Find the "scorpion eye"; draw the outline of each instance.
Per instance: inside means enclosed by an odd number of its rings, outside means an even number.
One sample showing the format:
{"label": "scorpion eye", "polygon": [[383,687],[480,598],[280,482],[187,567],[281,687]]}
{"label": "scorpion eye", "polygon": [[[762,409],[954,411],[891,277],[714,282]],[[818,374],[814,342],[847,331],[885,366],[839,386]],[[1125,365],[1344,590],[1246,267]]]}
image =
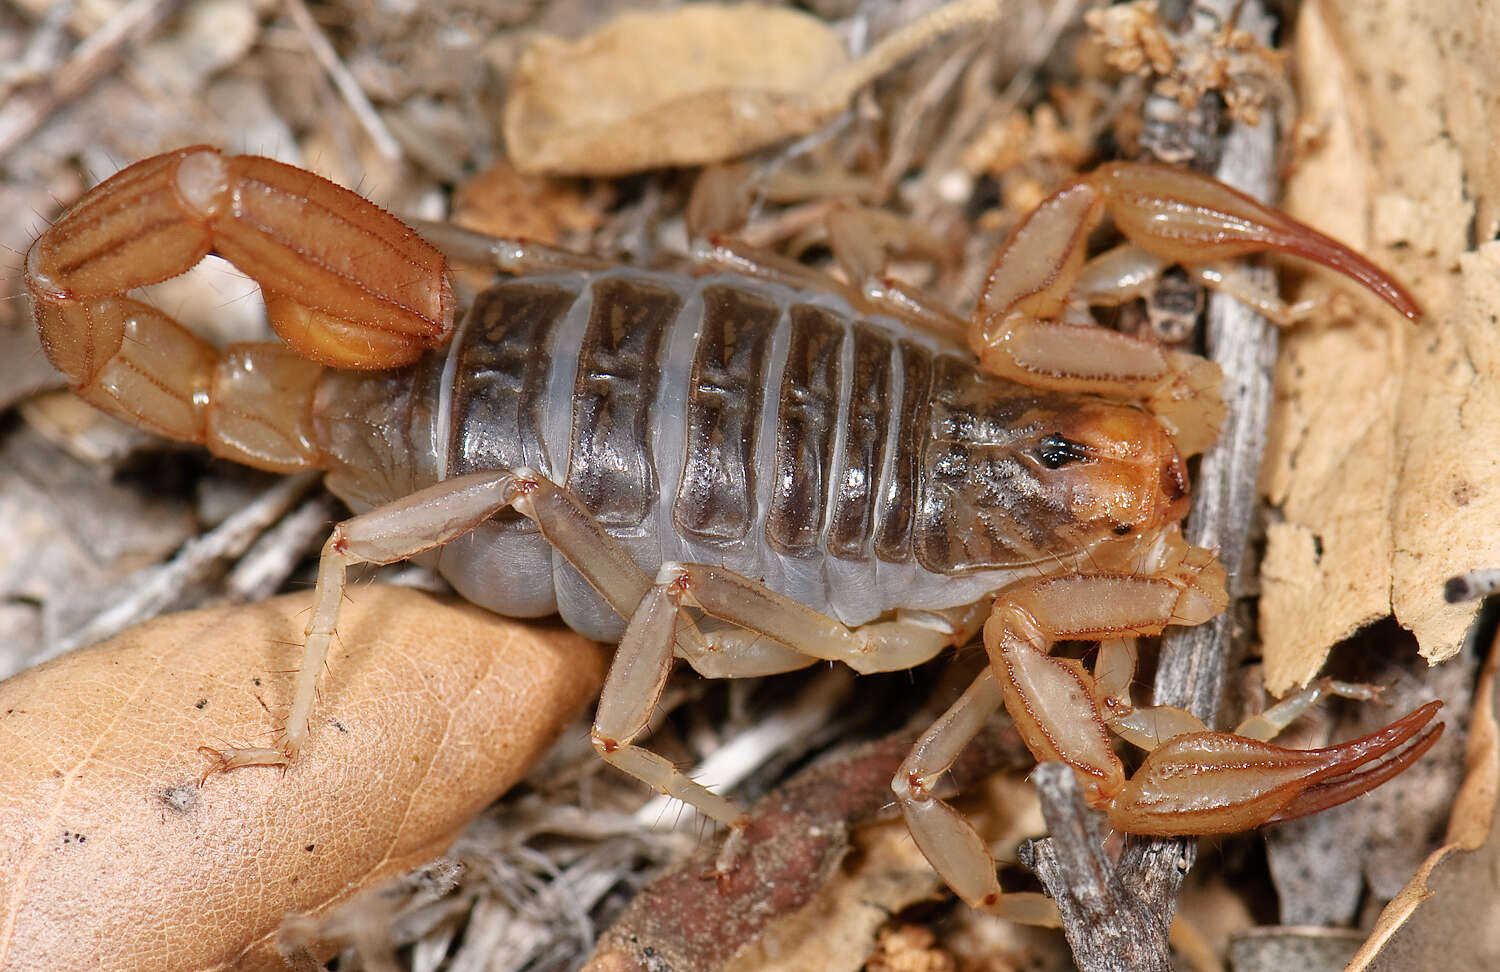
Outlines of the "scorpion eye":
{"label": "scorpion eye", "polygon": [[1087,453],[1081,444],[1069,440],[1059,435],[1053,434],[1042,440],[1035,453],[1036,456],[1043,466],[1049,469],[1058,469],[1071,463],[1087,459]]}

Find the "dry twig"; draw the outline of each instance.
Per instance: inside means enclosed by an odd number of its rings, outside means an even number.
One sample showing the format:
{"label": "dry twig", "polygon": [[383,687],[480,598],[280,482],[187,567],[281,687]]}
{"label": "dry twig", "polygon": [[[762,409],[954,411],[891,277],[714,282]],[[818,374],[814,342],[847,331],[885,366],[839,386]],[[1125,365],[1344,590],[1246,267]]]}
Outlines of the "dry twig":
{"label": "dry twig", "polygon": [[[1216,445],[1205,453],[1195,484],[1192,513],[1186,531],[1188,542],[1217,550],[1229,572],[1231,607],[1204,626],[1170,629],[1164,636],[1154,689],[1154,703],[1185,708],[1212,726],[1217,721],[1230,660],[1245,649],[1245,629],[1238,621],[1234,599],[1243,596],[1254,567],[1246,562],[1249,537],[1258,508],[1257,482],[1271,400],[1271,378],[1277,347],[1276,328],[1245,305],[1217,292],[1208,298],[1207,340],[1210,356],[1224,368],[1230,406],[1227,423]],[[1085,814],[1076,791],[1049,769],[1039,784],[1052,838],[1036,849],[1036,871],[1058,902],[1077,962],[1085,969],[1171,968],[1167,936],[1181,883],[1196,857],[1196,840],[1181,838],[1128,838],[1120,861],[1112,868],[1099,859],[1096,828],[1078,822]],[[1261,199],[1271,196],[1275,134],[1268,120],[1253,128],[1235,122],[1224,139],[1217,177]],[[1182,111],[1177,99],[1158,99],[1155,108],[1157,142],[1199,146],[1211,144],[1202,128],[1217,115]],[[1268,39],[1270,23],[1255,4],[1215,3],[1219,18],[1238,16],[1240,25]],[[1207,34],[1223,23],[1201,9],[1189,29]]]}

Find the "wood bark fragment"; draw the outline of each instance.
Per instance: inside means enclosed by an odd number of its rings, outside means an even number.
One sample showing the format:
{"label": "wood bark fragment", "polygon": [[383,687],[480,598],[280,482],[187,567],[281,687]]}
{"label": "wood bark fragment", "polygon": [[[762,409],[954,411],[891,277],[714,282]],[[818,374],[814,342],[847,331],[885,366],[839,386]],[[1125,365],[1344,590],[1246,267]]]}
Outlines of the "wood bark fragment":
{"label": "wood bark fragment", "polygon": [[1062,917],[1064,931],[1079,967],[1094,972],[1168,972],[1173,967],[1164,947],[1175,898],[1177,881],[1161,882],[1152,863],[1159,855],[1158,844],[1168,848],[1179,841],[1132,842],[1118,863],[1112,862],[1105,850],[1105,833],[1100,816],[1084,806],[1075,773],[1065,763],[1052,762],[1041,765],[1030,776],[1039,793],[1050,836],[1021,847],[1020,860],[1033,870],[1052,894]]}
{"label": "wood bark fragment", "polygon": [[[657,968],[692,969],[701,972],[727,968],[752,946],[764,947],[765,957],[787,950],[792,942],[769,946],[761,941],[778,923],[787,921],[824,889],[850,848],[850,826],[891,806],[891,778],[912,747],[911,734],[903,733],[818,762],[753,806],[732,872],[715,873],[720,841],[710,843],[639,892],[616,924],[602,937],[587,969],[591,972],[646,972]],[[966,749],[951,771],[950,784],[961,790],[1006,765],[1022,765],[1030,758],[1008,720],[995,720]],[[876,883],[890,883],[887,875]]]}

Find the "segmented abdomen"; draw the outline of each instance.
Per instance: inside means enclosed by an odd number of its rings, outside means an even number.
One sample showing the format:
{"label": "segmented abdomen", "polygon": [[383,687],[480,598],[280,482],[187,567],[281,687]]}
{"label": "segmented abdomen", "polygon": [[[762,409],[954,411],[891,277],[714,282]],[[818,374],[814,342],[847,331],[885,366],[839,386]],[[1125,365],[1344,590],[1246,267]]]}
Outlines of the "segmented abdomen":
{"label": "segmented abdomen", "polygon": [[[946,606],[979,597],[994,579],[943,577],[924,553],[943,550],[951,526],[943,510],[919,510],[922,442],[930,422],[935,375],[960,365],[958,355],[939,354],[928,339],[859,319],[838,299],[737,277],[692,278],[624,269],[603,274],[516,278],[483,293],[446,352],[436,421],[439,476],[529,465],[566,484],[652,575],[663,560],[723,564],[850,624],[869,620],[894,607]],[[604,640],[616,639],[625,624],[524,520],[492,522],[444,551],[440,567],[465,597],[504,614],[535,617],[558,610],[571,627]]]}

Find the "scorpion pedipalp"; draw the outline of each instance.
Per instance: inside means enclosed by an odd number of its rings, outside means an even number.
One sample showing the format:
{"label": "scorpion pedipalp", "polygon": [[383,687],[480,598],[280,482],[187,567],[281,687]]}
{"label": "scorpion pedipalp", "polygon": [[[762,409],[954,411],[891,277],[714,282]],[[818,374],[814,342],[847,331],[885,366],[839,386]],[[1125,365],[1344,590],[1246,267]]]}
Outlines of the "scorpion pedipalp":
{"label": "scorpion pedipalp", "polygon": [[1087,183],[1096,189],[1119,230],[1135,245],[1168,262],[1188,266],[1235,258],[1263,251],[1276,251],[1304,258],[1334,270],[1359,283],[1410,320],[1419,321],[1422,312],[1414,298],[1386,272],[1349,247],[1223,183],[1191,171],[1139,163],[1117,162],[1102,165],[1087,177]]}
{"label": "scorpion pedipalp", "polygon": [[[1373,734],[1338,745],[1314,750],[1295,750],[1239,735],[1217,732],[1203,732],[1173,737],[1149,753],[1144,763],[1114,798],[1109,810],[1110,825],[1125,832],[1156,835],[1232,833],[1312,814],[1355,798],[1400,772],[1424,754],[1443,732],[1443,723],[1427,728],[1443,703],[1433,700]],[[1375,759],[1391,757],[1365,772],[1359,769]]]}
{"label": "scorpion pedipalp", "polygon": [[[1200,282],[1228,290],[1285,324],[1293,316],[1273,294],[1251,294],[1243,283],[1207,270],[1220,262],[1255,252],[1280,251],[1321,263],[1357,281],[1412,321],[1421,317],[1417,303],[1401,285],[1359,253],[1299,222],[1209,177],[1152,163],[1109,163],[1063,187],[1023,220],[995,261],[971,323],[969,343],[988,370],[1034,386],[1143,401],[1170,427],[1184,455],[1199,452],[1215,439],[1224,417],[1219,367],[1197,356],[1165,348],[1153,342],[1095,326],[1086,309],[1090,305],[1108,305],[1144,295],[1162,271],[1173,264],[1195,269]],[[1128,243],[1088,261],[1090,234],[1109,214]]]}

